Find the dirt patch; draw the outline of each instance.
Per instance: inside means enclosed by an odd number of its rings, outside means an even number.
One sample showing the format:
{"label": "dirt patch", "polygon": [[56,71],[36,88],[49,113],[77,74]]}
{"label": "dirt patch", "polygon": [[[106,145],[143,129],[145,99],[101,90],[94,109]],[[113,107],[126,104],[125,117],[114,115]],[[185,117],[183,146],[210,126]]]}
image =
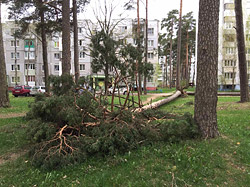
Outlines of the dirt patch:
{"label": "dirt patch", "polygon": [[224,102],[219,104],[217,109],[220,110],[225,110],[229,109],[238,110],[245,110],[250,109],[250,103],[242,103],[238,102],[232,103]]}
{"label": "dirt patch", "polygon": [[0,156],[0,165],[7,163],[5,162],[13,161],[20,157],[21,156],[22,156],[28,151],[21,151],[17,153],[10,153]]}
{"label": "dirt patch", "polygon": [[4,119],[5,118],[12,118],[19,117],[23,117],[27,114],[25,113],[9,113],[5,114],[0,114],[0,118]]}

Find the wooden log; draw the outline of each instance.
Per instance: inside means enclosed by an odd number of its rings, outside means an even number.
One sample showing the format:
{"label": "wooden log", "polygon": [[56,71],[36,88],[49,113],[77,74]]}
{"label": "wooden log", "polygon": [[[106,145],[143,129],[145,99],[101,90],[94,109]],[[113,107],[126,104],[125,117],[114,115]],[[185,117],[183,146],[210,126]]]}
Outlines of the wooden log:
{"label": "wooden log", "polygon": [[176,99],[177,98],[182,94],[181,91],[179,91],[179,90],[174,93],[174,94],[167,98],[153,103],[148,105],[144,106],[141,108],[136,109],[135,112],[142,112],[142,111],[150,109],[157,108]]}

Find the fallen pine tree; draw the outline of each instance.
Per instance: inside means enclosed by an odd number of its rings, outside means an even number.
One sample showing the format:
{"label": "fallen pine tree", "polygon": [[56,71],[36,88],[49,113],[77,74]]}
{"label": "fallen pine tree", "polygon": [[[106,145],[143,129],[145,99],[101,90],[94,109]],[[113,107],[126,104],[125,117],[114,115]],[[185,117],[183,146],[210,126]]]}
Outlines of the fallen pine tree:
{"label": "fallen pine tree", "polygon": [[58,94],[48,97],[43,95],[39,95],[31,106],[31,111],[26,115],[29,122],[29,127],[27,133],[27,137],[34,145],[30,151],[29,154],[32,159],[32,163],[37,166],[49,169],[59,168],[63,166],[83,162],[87,159],[94,156],[104,156],[124,153],[130,150],[135,149],[139,146],[158,141],[178,142],[187,139],[199,137],[198,131],[191,114],[179,115],[171,114],[166,112],[155,110],[143,110],[140,112],[134,112],[134,109],[127,109],[119,108],[112,112],[108,109],[109,103],[104,99],[97,99],[94,95],[85,89],[80,95],[74,87],[64,93],[57,80],[57,86],[55,85]]}

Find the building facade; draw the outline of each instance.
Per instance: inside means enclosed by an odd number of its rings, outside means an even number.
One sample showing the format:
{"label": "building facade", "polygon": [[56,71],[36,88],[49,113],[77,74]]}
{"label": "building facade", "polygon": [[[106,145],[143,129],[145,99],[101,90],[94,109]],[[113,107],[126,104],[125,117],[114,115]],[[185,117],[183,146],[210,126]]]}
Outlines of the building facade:
{"label": "building facade", "polygon": [[[9,87],[14,87],[16,84],[21,85],[28,85],[32,86],[39,85],[44,85],[44,75],[42,53],[42,45],[40,37],[35,34],[31,28],[27,35],[22,39],[15,38],[13,35],[16,29],[18,29],[14,22],[10,21],[3,24],[4,49],[5,51],[6,64],[7,78]],[[79,62],[80,76],[91,76],[102,80],[104,76],[103,72],[93,73],[91,69],[91,59],[89,47],[90,41],[90,32],[96,27],[90,20],[79,20],[78,25]],[[61,60],[62,54],[62,42],[61,33],[59,33],[48,39],[47,42],[49,75],[59,76],[62,72],[62,64]],[[150,20],[148,26],[148,61],[152,63],[155,69],[157,67],[158,61],[158,57],[157,48],[158,44],[159,20]],[[131,19],[125,19],[116,26],[115,34],[121,38],[125,38],[127,42],[135,45],[135,41],[133,37],[133,27],[135,20]],[[71,36],[71,73],[74,74],[74,66],[73,33]],[[147,86],[152,87],[157,87],[157,75],[154,75],[148,82]],[[145,32],[145,25],[142,19],[142,31]]]}
{"label": "building facade", "polygon": [[[220,10],[219,39],[219,53],[218,78],[219,90],[229,90],[234,89],[239,90],[240,88],[239,70],[238,63],[237,39],[236,34],[236,23],[234,5],[234,0],[222,0]],[[249,77],[250,71],[250,0],[242,0],[243,15],[243,19],[245,32],[246,55],[248,72],[248,78],[250,82],[250,75]]]}

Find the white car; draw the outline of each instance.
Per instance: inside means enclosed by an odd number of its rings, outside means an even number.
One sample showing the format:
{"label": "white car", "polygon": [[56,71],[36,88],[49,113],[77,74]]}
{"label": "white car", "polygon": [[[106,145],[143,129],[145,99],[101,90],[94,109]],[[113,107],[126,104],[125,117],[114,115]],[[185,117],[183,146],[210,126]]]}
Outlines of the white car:
{"label": "white car", "polygon": [[45,93],[45,86],[33,86],[30,91],[30,95],[34,95],[33,96],[40,93]]}
{"label": "white car", "polygon": [[[127,88],[125,87],[119,87],[119,90],[120,94],[126,95],[127,93]],[[113,92],[113,87],[110,87],[108,90],[108,91],[111,95]],[[115,88],[115,92],[113,93],[118,94],[118,88]]]}

